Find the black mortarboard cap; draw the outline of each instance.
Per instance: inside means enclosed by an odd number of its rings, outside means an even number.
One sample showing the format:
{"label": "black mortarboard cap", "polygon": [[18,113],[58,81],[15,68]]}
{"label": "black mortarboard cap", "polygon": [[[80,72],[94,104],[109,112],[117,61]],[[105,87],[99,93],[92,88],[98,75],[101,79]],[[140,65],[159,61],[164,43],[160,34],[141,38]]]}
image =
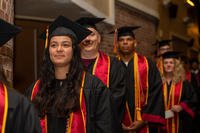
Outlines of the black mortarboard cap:
{"label": "black mortarboard cap", "polygon": [[[124,26],[117,29],[117,36],[118,38],[122,36],[131,36],[135,38],[135,35],[133,31],[141,27],[139,26]],[[112,32],[109,33],[111,34],[116,33],[114,32],[116,31],[112,31]]]}
{"label": "black mortarboard cap", "polygon": [[179,58],[181,52],[173,51],[167,51],[169,52],[164,52],[166,53],[162,54],[163,59],[170,58]]}
{"label": "black mortarboard cap", "polygon": [[159,40],[161,41],[157,41],[158,46],[159,48],[166,45],[170,45],[170,42],[172,42],[172,40]]}
{"label": "black mortarboard cap", "polygon": [[[79,43],[84,39],[90,34],[91,34],[91,31],[90,31],[78,24],[68,19],[63,16],[61,16],[57,17],[54,21],[54,22],[51,23],[48,28],[48,35],[49,37],[62,35],[75,35],[75,36],[77,39],[77,43]],[[43,33],[42,34],[42,38],[45,39],[47,34],[45,32]]]}
{"label": "black mortarboard cap", "polygon": [[135,38],[134,32],[133,31],[141,27],[139,26],[125,26],[121,27],[117,29],[116,29],[113,31],[109,32],[109,34],[114,34],[114,42],[113,40],[114,44],[113,43],[114,47],[113,52],[116,53],[117,53],[117,45],[116,47],[117,43],[117,39],[118,41],[119,37],[124,36],[133,36],[131,37]]}
{"label": "black mortarboard cap", "polygon": [[22,30],[21,29],[21,28],[18,27],[7,22],[2,19],[0,19],[0,46],[1,46],[11,39],[13,37]]}
{"label": "black mortarboard cap", "polygon": [[76,22],[83,26],[87,28],[90,27],[92,27],[96,29],[96,24],[104,20],[105,18],[91,17],[82,17],[78,19],[77,18]]}

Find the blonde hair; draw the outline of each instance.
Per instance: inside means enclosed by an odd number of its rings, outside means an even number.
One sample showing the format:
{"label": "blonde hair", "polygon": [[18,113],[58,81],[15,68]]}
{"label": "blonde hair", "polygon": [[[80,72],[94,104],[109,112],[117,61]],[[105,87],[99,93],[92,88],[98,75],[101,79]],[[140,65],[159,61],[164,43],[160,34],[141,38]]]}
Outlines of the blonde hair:
{"label": "blonde hair", "polygon": [[[181,61],[177,59],[173,59],[174,61],[174,70],[173,75],[172,82],[177,83],[182,80],[182,81],[185,80],[185,71],[183,65]],[[167,80],[165,78],[165,76],[166,74],[164,70],[162,77],[163,81]]]}

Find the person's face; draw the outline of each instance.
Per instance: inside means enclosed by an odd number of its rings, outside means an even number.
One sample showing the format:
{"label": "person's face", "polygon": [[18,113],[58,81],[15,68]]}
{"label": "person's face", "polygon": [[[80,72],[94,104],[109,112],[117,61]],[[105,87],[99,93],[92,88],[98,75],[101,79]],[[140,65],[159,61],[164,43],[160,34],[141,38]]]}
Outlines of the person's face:
{"label": "person's face", "polygon": [[70,64],[73,54],[72,41],[70,37],[66,36],[55,36],[51,38],[50,41],[49,51],[50,57],[51,60],[55,67],[56,66],[66,66]]}
{"label": "person's face", "polygon": [[164,72],[165,71],[167,73],[172,73],[174,71],[175,65],[175,60],[172,58],[165,58],[167,59],[163,59]]}
{"label": "person's face", "polygon": [[82,41],[80,45],[81,51],[82,52],[98,52],[100,42],[101,38],[99,33],[93,28],[89,28],[91,27],[87,28],[88,29],[92,32],[91,34],[87,36],[85,40]]}
{"label": "person's face", "polygon": [[161,46],[159,49],[159,55],[161,55],[165,53],[166,52],[170,51],[171,50],[169,45],[163,45],[165,46]]}
{"label": "person's face", "polygon": [[125,55],[127,55],[132,54],[136,46],[136,40],[131,36],[122,36],[118,38],[118,46],[119,52]]}

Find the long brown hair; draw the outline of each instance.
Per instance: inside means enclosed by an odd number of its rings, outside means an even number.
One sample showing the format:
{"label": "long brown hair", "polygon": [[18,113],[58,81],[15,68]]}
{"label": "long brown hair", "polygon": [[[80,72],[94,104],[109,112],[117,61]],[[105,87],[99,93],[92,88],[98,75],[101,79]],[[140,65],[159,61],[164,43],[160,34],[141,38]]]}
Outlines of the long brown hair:
{"label": "long brown hair", "polygon": [[38,93],[33,101],[35,105],[38,110],[40,116],[43,117],[47,110],[47,112],[54,108],[56,112],[56,116],[64,117],[68,115],[71,112],[75,110],[80,107],[79,104],[79,98],[82,75],[83,69],[80,58],[80,50],[77,43],[76,39],[72,37],[69,37],[72,38],[73,57],[72,58],[70,67],[69,72],[67,75],[67,77],[63,82],[61,89],[55,93],[55,75],[54,66],[50,59],[49,54],[49,46],[45,49],[45,53],[42,66],[40,80],[40,88],[38,92]]}

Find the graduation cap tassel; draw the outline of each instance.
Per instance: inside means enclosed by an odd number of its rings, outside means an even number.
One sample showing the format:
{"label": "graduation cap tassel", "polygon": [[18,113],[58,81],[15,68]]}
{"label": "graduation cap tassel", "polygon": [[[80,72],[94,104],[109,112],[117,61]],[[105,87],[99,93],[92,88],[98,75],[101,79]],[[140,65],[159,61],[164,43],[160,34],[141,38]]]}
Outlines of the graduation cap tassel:
{"label": "graduation cap tassel", "polygon": [[45,48],[49,47],[48,46],[48,41],[49,31],[47,26],[46,33],[46,37],[45,44]]}
{"label": "graduation cap tassel", "polygon": [[116,54],[117,54],[117,29],[115,29],[114,35],[114,39],[113,46],[114,44],[113,49],[113,53]]}

